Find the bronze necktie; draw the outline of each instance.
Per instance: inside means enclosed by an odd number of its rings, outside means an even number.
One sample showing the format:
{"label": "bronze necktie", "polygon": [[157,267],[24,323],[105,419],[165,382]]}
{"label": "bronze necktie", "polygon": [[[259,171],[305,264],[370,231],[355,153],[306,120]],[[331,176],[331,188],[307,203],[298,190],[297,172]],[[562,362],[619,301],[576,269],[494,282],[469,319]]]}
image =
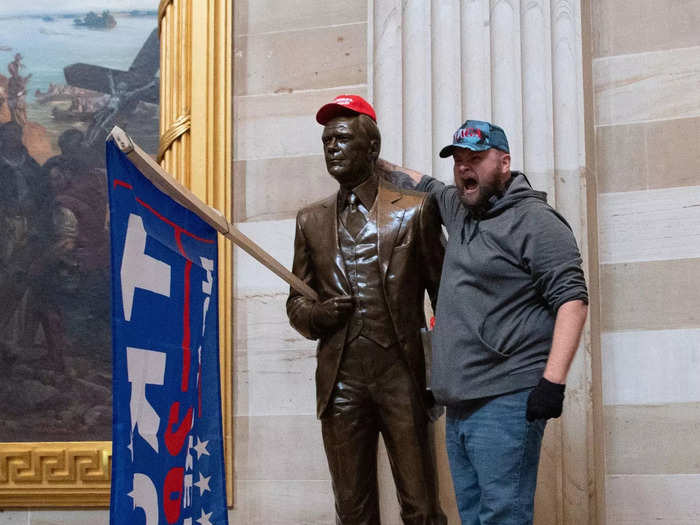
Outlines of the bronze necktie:
{"label": "bronze necktie", "polygon": [[348,210],[345,219],[345,227],[354,239],[362,229],[366,223],[367,219],[363,211],[363,206],[356,194],[350,193],[348,197]]}

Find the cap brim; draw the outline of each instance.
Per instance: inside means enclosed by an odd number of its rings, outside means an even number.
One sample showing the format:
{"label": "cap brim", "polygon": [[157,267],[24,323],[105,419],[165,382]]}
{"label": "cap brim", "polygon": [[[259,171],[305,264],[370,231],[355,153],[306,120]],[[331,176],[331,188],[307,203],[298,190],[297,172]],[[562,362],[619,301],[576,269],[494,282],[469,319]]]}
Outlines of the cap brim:
{"label": "cap brim", "polygon": [[481,145],[475,144],[466,144],[462,145],[456,144],[452,144],[445,146],[439,153],[440,158],[446,158],[453,155],[455,149],[469,149],[473,151],[484,151],[492,148],[493,146],[482,144]]}
{"label": "cap brim", "polygon": [[319,109],[316,115],[317,122],[322,125],[326,125],[331,120],[336,117],[357,114],[359,113],[345,106],[334,103],[330,103],[326,104]]}

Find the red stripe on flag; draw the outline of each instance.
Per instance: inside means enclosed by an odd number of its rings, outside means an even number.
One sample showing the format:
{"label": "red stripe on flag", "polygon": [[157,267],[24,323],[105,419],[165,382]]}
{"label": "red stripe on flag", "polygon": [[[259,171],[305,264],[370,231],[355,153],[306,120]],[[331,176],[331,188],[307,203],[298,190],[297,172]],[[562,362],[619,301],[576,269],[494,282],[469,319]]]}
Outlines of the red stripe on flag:
{"label": "red stripe on flag", "polygon": [[186,257],[186,251],[185,253],[184,247],[182,243],[182,231],[176,228],[175,233],[175,240],[177,245],[180,252],[183,257]]}
{"label": "red stripe on flag", "polygon": [[191,340],[190,327],[190,275],[192,266],[192,262],[188,259],[185,266],[184,286],[183,336],[182,344],[183,352],[183,362],[182,383],[181,388],[184,393],[188,390],[191,354],[190,345]]}
{"label": "red stripe on flag", "polygon": [[[209,244],[213,244],[215,240],[202,238],[185,229],[168,219],[157,211],[151,206],[139,198],[134,196],[135,200],[141,205],[147,209],[158,218],[175,229],[177,231],[184,233],[188,236],[201,242]],[[114,187],[122,187],[133,190],[133,186],[127,182],[116,179],[114,181]]]}
{"label": "red stripe on flag", "polygon": [[167,224],[173,227],[177,231],[184,233],[190,237],[201,242],[209,244],[213,244],[215,240],[211,239],[207,239],[199,237],[176,224],[167,218],[162,215],[149,205],[139,198],[135,197],[136,201],[154,214],[154,215]]}
{"label": "red stripe on flag", "polygon": [[129,184],[129,183],[119,180],[115,179],[114,182],[114,188],[116,188],[120,186],[129,189],[133,189],[132,185]]}

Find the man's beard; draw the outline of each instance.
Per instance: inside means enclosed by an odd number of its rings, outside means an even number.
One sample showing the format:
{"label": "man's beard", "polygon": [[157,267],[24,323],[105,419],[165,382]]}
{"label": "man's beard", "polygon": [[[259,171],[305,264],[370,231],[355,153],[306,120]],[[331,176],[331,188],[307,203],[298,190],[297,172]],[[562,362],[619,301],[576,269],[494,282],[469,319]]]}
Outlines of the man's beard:
{"label": "man's beard", "polygon": [[482,219],[488,211],[492,208],[494,199],[493,197],[499,198],[503,195],[496,187],[479,187],[479,199],[474,204],[470,204],[460,196],[460,200],[462,204],[472,217],[478,219]]}

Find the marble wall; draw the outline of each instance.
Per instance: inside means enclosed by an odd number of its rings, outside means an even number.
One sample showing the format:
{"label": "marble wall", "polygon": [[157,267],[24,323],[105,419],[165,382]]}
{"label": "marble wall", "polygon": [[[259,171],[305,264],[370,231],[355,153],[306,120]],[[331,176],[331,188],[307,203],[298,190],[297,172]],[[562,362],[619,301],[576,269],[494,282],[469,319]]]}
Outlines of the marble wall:
{"label": "marble wall", "polygon": [[688,524],[700,522],[700,504],[695,496],[700,490],[700,456],[697,437],[700,406],[700,297],[698,290],[700,270],[700,187],[697,173],[700,168],[700,33],[700,2],[691,0],[661,2],[650,0],[597,0],[592,3],[593,78],[597,169],[602,321],[603,394],[607,452],[607,524]]}

